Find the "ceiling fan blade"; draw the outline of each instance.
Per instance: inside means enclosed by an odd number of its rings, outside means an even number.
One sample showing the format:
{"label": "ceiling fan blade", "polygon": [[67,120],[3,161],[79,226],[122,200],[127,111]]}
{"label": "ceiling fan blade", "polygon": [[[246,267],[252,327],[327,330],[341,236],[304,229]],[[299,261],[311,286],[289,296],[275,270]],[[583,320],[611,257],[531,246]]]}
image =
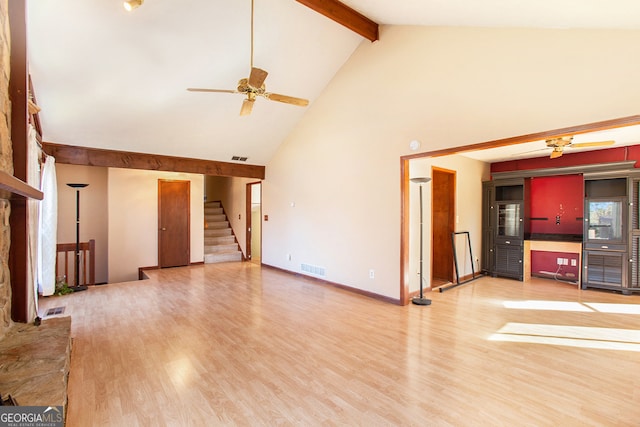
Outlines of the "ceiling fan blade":
{"label": "ceiling fan blade", "polygon": [[572,148],[591,147],[608,146],[612,145],[616,142],[612,140],[608,140],[610,141],[587,142],[583,143],[573,143],[570,145]]}
{"label": "ceiling fan blade", "polygon": [[303,107],[308,105],[309,101],[305,99],[288,96],[274,93],[265,93],[265,97],[270,100],[281,102]]}
{"label": "ceiling fan blade", "polygon": [[226,93],[240,93],[236,90],[232,90],[216,89],[196,88],[187,88],[188,91],[197,92],[207,92]]}
{"label": "ceiling fan blade", "polygon": [[252,110],[255,100],[247,99],[246,98],[243,102],[240,112],[240,116],[245,116],[250,114]]}
{"label": "ceiling fan blade", "polygon": [[509,156],[520,156],[529,154],[534,153],[536,153],[544,151],[548,151],[548,147],[546,148],[545,148],[533,150],[523,152],[513,153]]}
{"label": "ceiling fan blade", "polygon": [[551,152],[550,157],[550,159],[554,159],[562,156],[563,155],[563,151],[562,148],[556,148]]}
{"label": "ceiling fan blade", "polygon": [[259,89],[263,86],[265,80],[268,74],[268,72],[264,70],[254,67],[252,67],[250,75],[248,80],[248,84],[254,88]]}

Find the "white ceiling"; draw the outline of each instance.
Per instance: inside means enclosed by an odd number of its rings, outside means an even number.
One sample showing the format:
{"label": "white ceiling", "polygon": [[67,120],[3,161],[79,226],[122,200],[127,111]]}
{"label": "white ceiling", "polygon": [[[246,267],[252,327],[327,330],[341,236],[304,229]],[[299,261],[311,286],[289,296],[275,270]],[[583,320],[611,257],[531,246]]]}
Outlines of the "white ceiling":
{"label": "white ceiling", "polygon": [[[248,76],[250,65],[250,0],[146,0],[143,6],[131,13],[124,11],[121,0],[31,0],[28,5],[29,51],[30,69],[38,103],[45,141],[63,144],[226,161],[234,155],[247,156],[249,164],[266,164],[286,137],[305,113],[306,109],[259,98],[250,117],[239,117],[242,95],[234,94],[186,92],[187,87],[234,89],[239,79]],[[312,104],[361,42],[370,42],[293,0],[255,0],[255,65],[270,72],[265,84],[268,91],[309,99]],[[346,4],[383,25],[497,26],[561,28],[640,28],[640,3],[636,0],[544,0],[534,1],[502,0],[343,0]]]}
{"label": "white ceiling", "polygon": [[[463,156],[490,163],[493,162],[515,160],[519,159],[550,156],[552,148],[547,147],[545,140],[539,140],[530,142],[495,148],[459,153]],[[572,144],[608,141],[614,141],[613,146],[595,147],[565,147],[564,154],[568,154],[580,152],[612,148],[624,146],[640,144],[640,126],[628,126],[615,129],[574,135],[572,140]]]}

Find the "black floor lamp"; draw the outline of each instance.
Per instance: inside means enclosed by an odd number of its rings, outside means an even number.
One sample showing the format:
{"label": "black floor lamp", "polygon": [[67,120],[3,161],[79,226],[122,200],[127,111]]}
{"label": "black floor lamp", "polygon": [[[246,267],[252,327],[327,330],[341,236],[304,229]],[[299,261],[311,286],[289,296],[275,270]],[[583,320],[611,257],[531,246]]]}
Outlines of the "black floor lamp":
{"label": "black floor lamp", "polygon": [[68,186],[76,189],[76,237],[75,260],[74,282],[74,286],[68,287],[74,291],[82,291],[87,290],[87,286],[83,285],[79,285],[80,250],[80,189],[88,186],[90,184],[71,183],[67,183]]}
{"label": "black floor lamp", "polygon": [[412,303],[418,305],[423,305],[423,306],[431,304],[431,299],[424,298],[423,291],[423,209],[422,190],[423,184],[428,183],[432,179],[429,177],[420,177],[416,178],[411,178],[410,180],[411,182],[419,184],[420,222],[420,264],[419,269],[420,291],[419,297],[412,298]]}

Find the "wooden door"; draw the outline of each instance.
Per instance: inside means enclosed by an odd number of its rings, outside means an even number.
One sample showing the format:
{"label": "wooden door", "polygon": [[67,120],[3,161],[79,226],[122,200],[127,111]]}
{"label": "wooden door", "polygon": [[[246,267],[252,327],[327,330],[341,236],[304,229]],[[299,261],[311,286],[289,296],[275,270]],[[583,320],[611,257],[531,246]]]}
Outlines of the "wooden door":
{"label": "wooden door", "polygon": [[190,181],[158,180],[158,264],[160,268],[190,265]]}
{"label": "wooden door", "polygon": [[453,252],[451,242],[451,235],[455,230],[455,172],[443,169],[433,168],[432,171],[432,286],[438,286],[449,282],[453,282],[454,270]]}

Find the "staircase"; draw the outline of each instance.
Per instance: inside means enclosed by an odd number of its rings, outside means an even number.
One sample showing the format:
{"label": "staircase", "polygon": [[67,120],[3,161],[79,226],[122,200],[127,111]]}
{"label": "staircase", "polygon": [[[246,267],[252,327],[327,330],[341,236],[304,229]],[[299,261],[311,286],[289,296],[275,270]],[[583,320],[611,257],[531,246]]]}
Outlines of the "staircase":
{"label": "staircase", "polygon": [[243,260],[243,256],[220,202],[206,202],[204,210],[205,225],[204,234],[204,260],[205,264],[226,262]]}

